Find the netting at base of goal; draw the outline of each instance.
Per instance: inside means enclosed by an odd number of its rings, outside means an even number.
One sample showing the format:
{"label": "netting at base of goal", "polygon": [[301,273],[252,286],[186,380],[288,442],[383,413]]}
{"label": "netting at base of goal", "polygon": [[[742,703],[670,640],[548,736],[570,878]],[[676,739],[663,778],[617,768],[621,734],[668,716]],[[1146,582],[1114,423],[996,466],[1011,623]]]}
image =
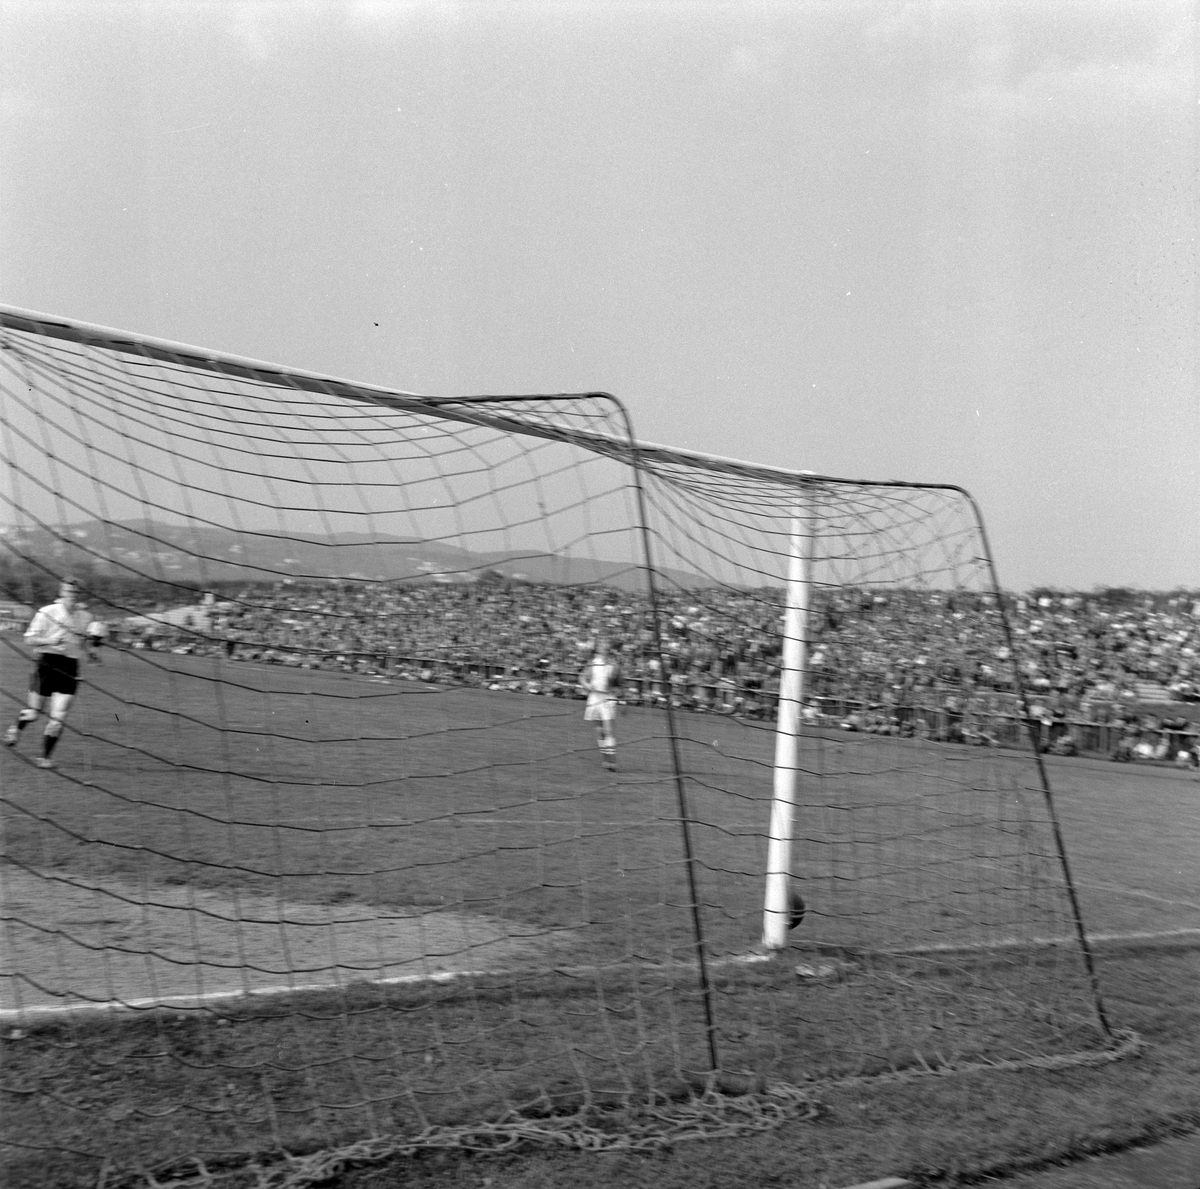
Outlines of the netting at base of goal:
{"label": "netting at base of goal", "polygon": [[[53,1167],[53,1157],[129,1170],[222,1169],[254,1154],[481,1140],[480,1133],[529,1136],[568,1116],[617,1143],[760,1125],[809,1101],[802,1088],[840,1079],[985,1065],[1102,1059],[1115,1045],[1094,981],[1043,770],[1023,738],[1019,677],[978,514],[961,489],[790,474],[636,443],[620,404],[605,394],[436,401],[14,311],[0,315],[4,455],[0,709],[7,727],[26,703],[31,656],[21,631],[70,575],[94,632],[49,770],[39,766],[46,714],[20,731],[4,759],[2,1022],[9,1039],[4,1136],[13,1168]],[[580,693],[600,650],[617,712],[610,723]]]}

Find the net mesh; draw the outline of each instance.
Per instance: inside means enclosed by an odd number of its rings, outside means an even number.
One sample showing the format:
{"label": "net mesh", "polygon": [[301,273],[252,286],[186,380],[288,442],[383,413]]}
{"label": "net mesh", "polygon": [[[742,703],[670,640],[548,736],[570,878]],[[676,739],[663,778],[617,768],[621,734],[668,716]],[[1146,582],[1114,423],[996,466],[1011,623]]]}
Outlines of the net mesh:
{"label": "net mesh", "polygon": [[[1088,971],[1039,766],[1021,746],[1017,675],[978,517],[962,491],[792,475],[635,443],[619,403],[604,395],[432,401],[7,311],[0,343],[4,465],[0,685],[9,722],[26,703],[28,619],[70,574],[107,642],[88,651],[51,772],[36,766],[45,717],[20,732],[5,758],[1,1009],[10,1040],[5,1137],[14,1176],[94,1180],[98,1166],[204,1180],[272,1152],[407,1151],[416,1145],[571,1132],[583,1146],[750,1128],[812,1106],[807,1083],[1018,1062],[1102,1059],[1115,1051]],[[810,557],[808,651],[792,861],[795,919],[785,953],[763,952],[760,942],[789,556],[801,538]],[[606,638],[621,710],[613,723],[585,721],[578,678]]]}

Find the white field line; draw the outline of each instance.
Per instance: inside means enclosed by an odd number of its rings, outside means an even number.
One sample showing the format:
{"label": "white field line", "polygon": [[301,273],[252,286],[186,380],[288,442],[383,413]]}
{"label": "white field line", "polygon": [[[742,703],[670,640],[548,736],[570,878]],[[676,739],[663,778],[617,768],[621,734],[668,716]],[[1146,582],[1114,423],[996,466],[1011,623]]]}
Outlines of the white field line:
{"label": "white field line", "polygon": [[[320,816],[305,816],[260,822],[239,822],[235,824],[266,828],[284,828],[305,825],[336,827],[341,830],[358,829],[366,830],[381,827],[401,827],[426,828],[436,826],[454,827],[469,826],[517,826],[525,828],[575,825],[574,803],[564,803],[568,811],[560,818],[481,819],[472,817],[450,817],[415,822],[406,818],[373,818],[368,820],[352,817],[340,817],[335,814]],[[679,817],[659,816],[643,820],[619,819],[613,820],[589,819],[587,824],[608,827],[627,827],[632,830],[649,825],[678,826]],[[131,806],[119,811],[90,814],[92,820],[109,819],[123,819],[141,812],[141,806]],[[721,828],[752,830],[765,837],[762,821],[729,824]]]}
{"label": "white field line", "polygon": [[1115,885],[1083,882],[1077,882],[1078,887],[1107,892],[1127,896],[1146,899],[1172,906],[1190,908],[1200,911],[1200,904],[1192,901],[1172,899],[1143,889],[1127,888]]}
{"label": "white field line", "polygon": [[[200,1008],[208,1004],[309,992],[326,992],[344,985],[336,980],[322,983],[295,984],[211,992],[196,994],[68,1004],[44,1005],[14,1009],[0,1009],[0,1022],[15,1022],[99,1012],[146,1010],[159,1008],[174,1009]],[[465,977],[486,975],[488,971],[448,971],[426,974],[417,974],[357,982],[353,985],[385,986],[412,983],[442,983]]]}
{"label": "white field line", "polygon": [[[880,949],[874,952],[898,956],[946,953],[963,953],[1070,945],[1078,942],[1073,934],[1053,937],[1009,938],[973,944],[946,943],[921,947],[893,948]],[[1200,928],[1183,927],[1169,930],[1119,933],[1087,933],[1087,939],[1092,945],[1192,939],[1200,943]],[[817,948],[839,949],[839,947],[817,943]]]}
{"label": "white field line", "polygon": [[[161,1009],[178,1010],[199,1008],[211,1003],[254,999],[309,992],[324,992],[344,986],[341,982],[333,980],[325,983],[294,984],[193,994],[70,1004],[42,1005],[16,1009],[0,1009],[0,1023],[18,1023],[86,1013]],[[489,977],[507,974],[530,974],[527,968],[519,971],[498,969],[460,970],[406,975],[354,981],[353,986],[381,987],[427,983],[446,983],[462,979]],[[604,966],[547,967],[544,972],[580,977],[626,968],[626,963]],[[753,952],[709,960],[708,967],[739,964],[752,964],[769,961],[771,954]],[[638,964],[637,969],[650,973],[674,970],[696,970],[697,963],[679,962],[649,965]]]}
{"label": "white field line", "polygon": [[[29,1024],[82,1014],[156,1009],[175,1010],[197,1009],[215,1003],[273,997],[310,992],[325,992],[345,986],[338,980],[321,983],[296,984],[212,992],[197,994],[70,1004],[47,1004],[0,1010],[0,1024]],[[920,956],[928,954],[978,953],[1008,949],[1077,944],[1074,935],[1054,938],[1010,939],[971,946],[950,944],[906,949],[868,951],[891,956]],[[387,978],[357,980],[351,985],[378,987],[452,982],[463,979],[493,977],[504,974],[529,976],[529,968],[518,970],[490,969],[448,971],[397,976]],[[1089,934],[1091,944],[1116,944],[1149,941],[1189,940],[1200,943],[1200,927],[1152,932]],[[757,950],[708,960],[707,968],[764,963],[787,952],[773,953]],[[582,978],[626,967],[624,963],[605,966],[548,967],[544,972]],[[650,974],[672,970],[695,970],[697,963],[681,962],[655,965],[638,964],[636,968]],[[845,947],[818,943],[812,948],[845,951]]]}

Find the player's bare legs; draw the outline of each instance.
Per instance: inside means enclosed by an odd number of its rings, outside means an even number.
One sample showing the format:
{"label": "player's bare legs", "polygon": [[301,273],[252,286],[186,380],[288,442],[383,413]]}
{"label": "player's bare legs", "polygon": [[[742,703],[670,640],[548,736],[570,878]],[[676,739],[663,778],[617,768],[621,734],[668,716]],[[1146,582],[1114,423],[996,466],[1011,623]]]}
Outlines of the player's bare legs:
{"label": "player's bare legs", "polygon": [[35,692],[30,691],[27,696],[27,704],[19,713],[15,722],[6,729],[4,740],[5,746],[13,747],[17,744],[21,732],[38,718],[41,712],[45,699]]}
{"label": "player's bare legs", "polygon": [[[42,734],[42,755],[37,761],[38,766],[47,768],[52,766],[51,756],[62,733],[67,713],[74,699],[72,695],[54,693],[49,696],[48,720]],[[15,747],[23,730],[38,719],[47,701],[43,696],[31,691],[27,696],[27,706],[21,710],[16,721],[6,730],[4,742],[7,747]]]}
{"label": "player's bare legs", "polygon": [[615,771],[615,748],[616,744],[612,718],[597,721],[596,726],[598,747],[600,749],[605,768],[610,771]]}
{"label": "player's bare legs", "polygon": [[49,719],[43,733],[42,745],[43,749],[42,757],[37,761],[39,767],[52,767],[51,755],[55,748],[62,733],[67,713],[74,699],[72,694],[52,693],[50,697]]}

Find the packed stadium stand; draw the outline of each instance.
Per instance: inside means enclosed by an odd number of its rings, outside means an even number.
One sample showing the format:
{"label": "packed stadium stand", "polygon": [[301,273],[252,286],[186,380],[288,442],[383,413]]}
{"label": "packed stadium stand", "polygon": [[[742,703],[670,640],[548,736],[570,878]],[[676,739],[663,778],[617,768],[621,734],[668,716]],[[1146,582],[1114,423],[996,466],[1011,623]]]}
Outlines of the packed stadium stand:
{"label": "packed stadium stand", "polygon": [[[460,683],[529,694],[575,697],[576,675],[598,633],[611,637],[622,662],[623,699],[632,704],[660,704],[668,697],[679,708],[771,720],[778,693],[781,599],[780,591],[682,590],[660,596],[658,611],[666,649],[661,661],[654,648],[650,606],[642,596],[615,589],[485,580],[473,583],[283,585],[250,587],[189,607],[164,608],[115,623],[115,643],[134,648],[225,655],[228,659],[405,679]],[[1020,712],[1006,660],[1015,648],[1034,724],[1047,751],[1101,751],[1119,758],[1176,760],[1193,747],[1200,710],[1200,614],[1192,596],[1140,597],[1116,606],[1082,595],[1012,596],[1009,637],[994,596],[941,591],[861,590],[819,596],[811,616],[807,722],[888,734],[920,734],[965,743],[1016,742]]]}

